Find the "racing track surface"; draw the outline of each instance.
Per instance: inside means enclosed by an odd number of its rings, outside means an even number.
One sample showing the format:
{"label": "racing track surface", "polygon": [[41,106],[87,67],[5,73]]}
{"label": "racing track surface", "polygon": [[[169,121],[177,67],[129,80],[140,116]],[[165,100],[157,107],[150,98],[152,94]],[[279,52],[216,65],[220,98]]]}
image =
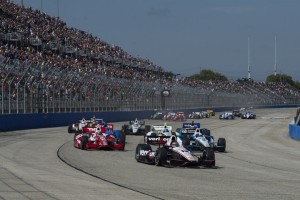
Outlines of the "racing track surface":
{"label": "racing track surface", "polygon": [[[288,135],[288,126],[295,114],[295,109],[271,109],[255,110],[258,119],[254,120],[219,120],[217,116],[207,119],[194,120],[200,122],[202,126],[211,129],[214,138],[225,137],[227,142],[227,153],[216,153],[216,167],[212,169],[198,168],[167,168],[138,163],[134,159],[136,145],[143,140],[141,136],[127,136],[126,151],[82,151],[73,147],[73,135],[67,133],[67,127],[52,128],[0,133],[0,199],[109,199],[129,199],[133,200],[142,199],[230,199],[270,199],[274,200],[291,199],[300,199],[300,142],[292,140]],[[180,122],[167,123],[176,127],[182,126]],[[148,121],[146,123],[163,124],[163,121]],[[115,128],[120,128],[123,123],[115,123]]]}

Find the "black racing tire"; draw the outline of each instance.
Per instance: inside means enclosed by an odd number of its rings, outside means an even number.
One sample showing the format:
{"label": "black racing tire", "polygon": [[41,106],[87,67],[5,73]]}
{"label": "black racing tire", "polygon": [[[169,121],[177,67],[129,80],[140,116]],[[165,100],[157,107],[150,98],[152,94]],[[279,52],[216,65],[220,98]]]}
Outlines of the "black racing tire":
{"label": "black racing tire", "polygon": [[219,119],[222,119],[222,115],[219,115]]}
{"label": "black racing tire", "polygon": [[87,150],[87,148],[88,136],[82,136],[81,140],[81,144],[80,149],[83,150]]}
{"label": "black racing tire", "polygon": [[205,148],[203,152],[203,159],[206,160],[215,160],[215,154],[213,149],[211,148]]}
{"label": "black racing tire", "polygon": [[148,150],[152,151],[152,149],[150,145],[148,144],[138,144],[136,148],[135,157],[136,161],[139,162],[141,161],[140,156],[140,151],[143,150],[147,150],[148,152]]}
{"label": "black racing tire", "polygon": [[126,139],[126,134],[122,132],[121,133],[119,137],[119,142],[123,147],[122,151],[123,150],[125,149]]}
{"label": "black racing tire", "polygon": [[167,150],[164,148],[159,148],[157,151],[156,155],[155,156],[155,165],[158,166],[162,166],[166,164],[167,158]]}
{"label": "black racing tire", "polygon": [[69,125],[68,128],[68,133],[73,133],[72,129],[72,125]]}
{"label": "black racing tire", "polygon": [[217,151],[224,152],[225,152],[226,148],[226,139],[224,138],[219,138],[217,142],[217,146],[224,146]]}

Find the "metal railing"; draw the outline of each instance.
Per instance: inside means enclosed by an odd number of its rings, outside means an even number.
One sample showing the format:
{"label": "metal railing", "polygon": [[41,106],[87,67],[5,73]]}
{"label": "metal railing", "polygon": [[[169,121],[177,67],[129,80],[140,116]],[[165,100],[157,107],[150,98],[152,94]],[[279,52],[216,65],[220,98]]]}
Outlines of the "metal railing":
{"label": "metal railing", "polygon": [[[79,72],[74,69],[36,65],[29,62],[24,62],[14,61],[1,57],[0,62],[1,78],[1,114],[24,113],[46,113],[69,112],[124,111],[149,110],[175,110],[206,107],[235,106],[258,105],[283,104],[279,99],[274,99],[253,89],[252,93],[246,94],[234,94],[226,92],[216,92],[203,90],[182,85],[177,83],[169,86],[170,95],[167,96],[161,95],[166,86],[159,83],[122,79],[108,76],[91,72]],[[283,103],[299,103],[299,99],[291,98],[289,102]]]}

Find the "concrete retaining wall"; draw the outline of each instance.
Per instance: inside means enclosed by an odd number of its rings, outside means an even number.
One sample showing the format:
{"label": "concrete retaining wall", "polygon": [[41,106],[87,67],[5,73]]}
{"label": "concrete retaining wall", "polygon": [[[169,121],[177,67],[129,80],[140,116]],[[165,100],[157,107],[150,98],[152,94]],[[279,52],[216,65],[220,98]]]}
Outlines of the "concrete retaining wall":
{"label": "concrete retaining wall", "polygon": [[[131,112],[101,112],[79,113],[51,113],[29,114],[10,114],[0,115],[0,132],[9,131],[19,130],[40,128],[55,127],[66,126],[78,120],[83,118],[90,119],[94,115],[98,118],[102,118],[108,122],[128,121],[137,117],[143,119],[147,119],[157,111],[133,111]],[[300,126],[293,124],[289,124],[289,134],[292,139],[300,140]],[[298,105],[274,105],[272,106],[255,106],[254,109],[265,108],[278,108],[297,107]],[[220,107],[216,108],[212,108],[217,112],[230,111],[236,109],[236,107]],[[183,111],[187,113],[194,111],[206,110],[208,108],[201,108],[197,109],[176,110],[179,111]]]}

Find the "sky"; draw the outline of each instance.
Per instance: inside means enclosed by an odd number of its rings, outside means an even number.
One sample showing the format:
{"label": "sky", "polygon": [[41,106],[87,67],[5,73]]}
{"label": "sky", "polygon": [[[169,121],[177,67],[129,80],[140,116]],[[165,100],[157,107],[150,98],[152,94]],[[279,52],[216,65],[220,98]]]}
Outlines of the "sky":
{"label": "sky", "polygon": [[184,77],[198,73],[202,70],[208,69],[226,76],[230,81],[248,77],[248,66],[250,66],[250,77],[257,81],[264,81],[268,75],[274,74],[275,65],[278,74],[286,74],[290,76],[296,81],[300,81],[300,0],[294,0],[11,0],[17,4],[38,9],[52,16],[59,16],[61,20],[65,21],[69,27],[74,27],[88,32],[106,42],[120,47],[128,53],[136,57],[147,59],[166,70]]}

